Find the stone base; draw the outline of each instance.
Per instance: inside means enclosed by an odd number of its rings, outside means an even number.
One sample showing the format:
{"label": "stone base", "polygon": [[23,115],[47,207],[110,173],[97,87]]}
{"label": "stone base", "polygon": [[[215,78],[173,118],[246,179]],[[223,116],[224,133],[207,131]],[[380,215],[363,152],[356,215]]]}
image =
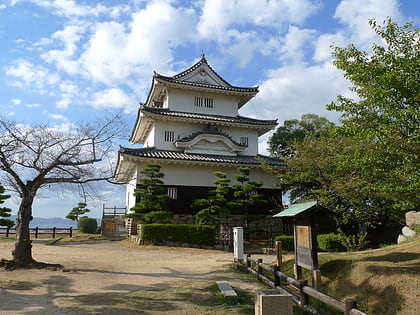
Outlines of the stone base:
{"label": "stone base", "polygon": [[293,315],[292,296],[280,290],[257,290],[256,293],[257,294],[255,308],[255,315]]}

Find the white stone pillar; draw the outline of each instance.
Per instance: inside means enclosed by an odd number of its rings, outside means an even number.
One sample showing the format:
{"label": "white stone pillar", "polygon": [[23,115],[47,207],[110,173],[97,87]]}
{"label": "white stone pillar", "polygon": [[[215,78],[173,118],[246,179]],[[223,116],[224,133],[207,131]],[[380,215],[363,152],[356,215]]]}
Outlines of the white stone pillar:
{"label": "white stone pillar", "polygon": [[234,260],[237,261],[243,261],[244,252],[243,239],[243,227],[233,227],[234,244]]}

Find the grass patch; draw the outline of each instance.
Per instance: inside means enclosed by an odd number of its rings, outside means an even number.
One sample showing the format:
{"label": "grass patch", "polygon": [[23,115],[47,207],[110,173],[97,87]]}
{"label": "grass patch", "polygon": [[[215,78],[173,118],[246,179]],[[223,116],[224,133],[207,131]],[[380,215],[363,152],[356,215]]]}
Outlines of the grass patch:
{"label": "grass patch", "polygon": [[[355,299],[358,304],[358,308],[369,314],[394,315],[394,314],[403,315],[420,314],[420,305],[417,300],[420,295],[420,235],[416,235],[402,244],[396,245],[391,245],[377,249],[354,252],[330,253],[319,253],[319,264],[322,276],[322,285],[320,291],[344,302],[347,299]],[[340,313],[311,298],[309,303],[322,314],[340,314]],[[283,262],[280,271],[294,278],[294,258]],[[303,268],[303,279],[311,280],[311,272]]]}
{"label": "grass patch", "polygon": [[155,285],[151,287],[139,287],[127,293],[120,292],[61,297],[56,299],[54,303],[61,308],[66,311],[90,313],[101,312],[106,312],[106,314],[129,314],[143,311],[148,314],[221,314],[254,314],[254,301],[253,297],[254,293],[234,288],[238,294],[237,298],[229,299],[224,297],[219,291],[215,282],[201,281],[182,281],[175,284],[168,284],[164,283]]}
{"label": "grass patch", "polygon": [[10,237],[0,236],[0,241],[8,241],[12,242],[16,241],[16,238],[14,237]]}
{"label": "grass patch", "polygon": [[248,292],[235,287],[232,287],[238,295],[237,297],[225,297],[218,287],[216,283],[214,283],[209,286],[205,289],[212,294],[212,298],[204,302],[209,306],[218,308],[222,310],[235,310],[241,313],[246,314],[254,314],[254,306],[255,302],[254,297],[255,293]]}

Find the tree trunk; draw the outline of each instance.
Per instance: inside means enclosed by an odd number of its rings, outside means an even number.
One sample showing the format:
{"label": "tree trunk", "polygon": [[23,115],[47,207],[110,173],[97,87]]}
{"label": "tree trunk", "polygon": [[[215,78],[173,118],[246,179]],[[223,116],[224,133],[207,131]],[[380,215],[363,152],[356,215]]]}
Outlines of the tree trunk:
{"label": "tree trunk", "polygon": [[15,249],[12,251],[13,261],[18,264],[23,266],[27,266],[36,262],[32,257],[32,242],[30,239],[30,234],[29,225],[32,218],[32,206],[34,199],[29,193],[28,196],[23,196],[21,202],[18,213],[16,221],[16,238]]}

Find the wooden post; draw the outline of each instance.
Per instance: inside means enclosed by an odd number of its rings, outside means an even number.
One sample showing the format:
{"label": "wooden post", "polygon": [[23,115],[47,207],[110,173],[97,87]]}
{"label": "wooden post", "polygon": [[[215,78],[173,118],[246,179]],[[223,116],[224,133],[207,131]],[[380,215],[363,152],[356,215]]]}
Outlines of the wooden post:
{"label": "wooden post", "polygon": [[70,227],[69,232],[69,237],[72,237],[72,231],[73,233],[72,227]]}
{"label": "wooden post", "polygon": [[280,267],[278,266],[273,266],[274,280],[274,286],[276,289],[279,285],[280,287],[280,278],[277,273],[277,271],[280,271]]}
{"label": "wooden post", "polygon": [[263,263],[263,259],[257,259],[257,279],[259,279],[259,275],[263,274],[262,273],[262,268],[261,264]]}
{"label": "wooden post", "polygon": [[308,295],[304,292],[303,291],[303,287],[307,286],[307,280],[298,280],[300,285],[299,289],[300,293],[300,306],[303,311],[304,309],[304,307],[309,304],[309,299]]}
{"label": "wooden post", "polygon": [[248,253],[246,257],[246,264],[247,268],[251,268],[251,263],[250,259],[251,257],[251,253]]}
{"label": "wooden post", "polygon": [[35,230],[35,238],[38,238],[38,227],[36,227]]}
{"label": "wooden post", "polygon": [[350,314],[350,310],[353,309],[357,309],[357,301],[353,299],[347,299],[345,302],[345,315],[349,315]]}
{"label": "wooden post", "polygon": [[56,227],[53,227],[53,234],[52,238],[55,238],[56,231]]}
{"label": "wooden post", "polygon": [[277,241],[276,244],[276,254],[277,256],[276,263],[278,267],[281,267],[282,261],[282,243],[281,241]]}

